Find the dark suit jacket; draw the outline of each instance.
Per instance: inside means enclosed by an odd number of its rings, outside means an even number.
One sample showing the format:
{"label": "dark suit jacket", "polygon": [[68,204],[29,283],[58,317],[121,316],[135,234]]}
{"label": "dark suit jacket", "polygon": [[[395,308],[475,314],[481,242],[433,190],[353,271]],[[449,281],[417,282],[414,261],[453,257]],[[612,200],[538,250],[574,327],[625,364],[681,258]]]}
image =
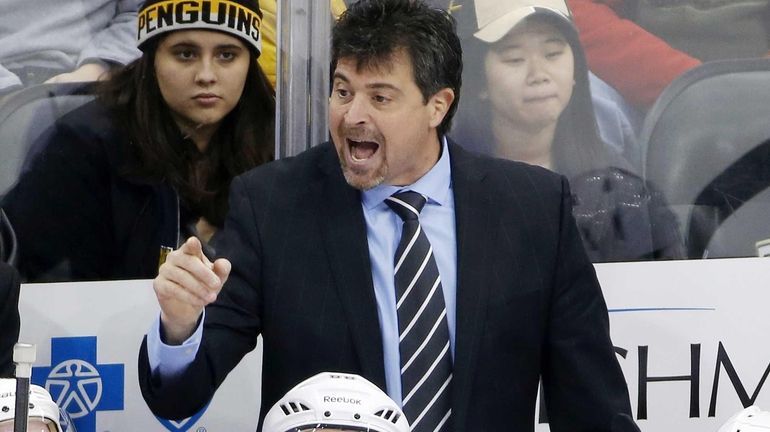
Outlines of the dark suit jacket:
{"label": "dark suit jacket", "polygon": [[[453,192],[455,196],[458,262],[457,314],[453,388],[454,431],[533,431],[536,395],[541,375],[553,431],[610,431],[616,417],[627,420],[630,409],[626,385],[609,339],[607,310],[593,268],[585,254],[571,214],[570,192],[564,179],[541,168],[474,155],[450,143]],[[382,340],[378,321],[360,193],[345,183],[333,146],[327,143],[293,158],[284,159],[254,170],[234,180],[222,253],[232,261],[233,271],[217,302],[206,309],[203,341],[195,361],[179,379],[163,381],[150,375],[145,344],[140,353],[140,382],[144,398],[155,414],[172,418],[189,416],[206,403],[228,373],[246,353],[254,348],[258,333],[264,337],[263,378],[261,416],[291,387],[322,370],[358,373],[385,389]]]}
{"label": "dark suit jacket", "polygon": [[20,326],[20,320],[18,307],[20,284],[19,276],[13,268],[3,262],[0,262],[0,377],[11,377],[14,375],[13,352],[13,347],[18,341]]}

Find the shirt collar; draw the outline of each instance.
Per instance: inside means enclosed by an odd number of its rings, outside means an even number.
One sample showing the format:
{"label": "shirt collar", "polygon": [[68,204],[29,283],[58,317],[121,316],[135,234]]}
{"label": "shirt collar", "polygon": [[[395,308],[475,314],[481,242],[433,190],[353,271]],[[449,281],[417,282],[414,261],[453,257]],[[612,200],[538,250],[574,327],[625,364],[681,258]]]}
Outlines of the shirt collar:
{"label": "shirt collar", "polygon": [[369,190],[361,192],[362,202],[366,209],[369,210],[382,203],[388,197],[394,193],[403,190],[411,190],[420,193],[428,198],[428,202],[440,205],[446,205],[448,199],[451,192],[451,179],[450,156],[448,150],[448,146],[445,136],[442,140],[442,150],[441,155],[438,161],[431,169],[413,184],[404,186],[396,186],[385,184],[379,185]]}

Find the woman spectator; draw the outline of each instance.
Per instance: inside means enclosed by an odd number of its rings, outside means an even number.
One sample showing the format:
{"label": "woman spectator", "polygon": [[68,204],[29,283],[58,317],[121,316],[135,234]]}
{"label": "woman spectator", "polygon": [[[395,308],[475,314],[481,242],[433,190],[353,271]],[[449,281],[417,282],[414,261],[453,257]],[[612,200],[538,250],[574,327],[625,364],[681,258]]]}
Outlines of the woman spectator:
{"label": "woman spectator", "polygon": [[468,65],[478,65],[480,69],[473,77],[466,76],[466,100],[461,105],[455,134],[462,143],[474,143],[477,149],[499,156],[542,166],[563,174],[570,180],[575,201],[573,210],[587,251],[592,261],[606,261],[673,258],[682,257],[682,246],[675,219],[660,196],[631,171],[621,156],[606,146],[599,136],[591,99],[585,58],[564,0],[475,0],[476,28],[464,47]]}
{"label": "woman spectator", "polygon": [[97,85],[97,99],[62,117],[44,137],[43,149],[2,203],[17,236],[19,247],[18,268],[26,280],[154,278],[164,250],[174,249],[189,236],[195,235],[210,247],[216,243],[216,231],[223,226],[230,181],[237,175],[272,158],[275,103],[271,86],[257,63],[261,45],[261,14],[257,0],[228,0],[196,2],[148,0],[138,14],[138,45],[144,55]]}

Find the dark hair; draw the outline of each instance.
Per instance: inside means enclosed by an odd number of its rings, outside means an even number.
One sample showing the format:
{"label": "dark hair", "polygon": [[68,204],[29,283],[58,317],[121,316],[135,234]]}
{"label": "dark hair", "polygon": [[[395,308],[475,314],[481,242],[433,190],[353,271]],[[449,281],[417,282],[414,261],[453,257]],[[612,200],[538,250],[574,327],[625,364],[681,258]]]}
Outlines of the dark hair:
{"label": "dark hair", "polygon": [[[620,157],[612,154],[603,141],[599,134],[593,103],[591,99],[587,61],[575,27],[568,21],[550,12],[543,12],[526,18],[544,21],[554,26],[562,33],[572,49],[574,60],[574,76],[575,84],[571,98],[558,120],[552,148],[553,169],[569,178],[599,168],[613,167],[628,168],[627,163]],[[480,150],[490,152],[495,140],[491,132],[490,117],[490,102],[480,99],[480,95],[487,86],[486,78],[483,69],[486,55],[491,46],[471,36],[464,40],[468,63],[478,65],[478,70],[474,70],[474,79],[467,80],[470,94],[461,108],[456,137],[458,141],[475,146]]]}
{"label": "dark hair", "polygon": [[455,98],[442,122],[437,129],[439,136],[443,136],[449,129],[459,101],[462,78],[462,50],[454,19],[444,10],[431,7],[419,0],[362,0],[353,4],[340,18],[332,32],[332,73],[341,58],[355,58],[359,68],[377,67],[386,64],[391,56],[400,49],[404,49],[411,60],[416,84],[421,92],[425,103],[441,89],[448,88],[454,90]]}
{"label": "dark hair", "polygon": [[235,176],[273,159],[274,146],[275,99],[272,87],[257,62],[255,51],[250,49],[250,63],[243,92],[238,103],[223,120],[205,152],[201,153],[190,140],[184,140],[160,91],[154,68],[155,56],[158,45],[165,35],[148,40],[142,57],[116,71],[110,79],[100,84],[97,90],[100,100],[113,111],[116,122],[127,135],[133,160],[123,167],[126,174],[154,181],[167,181],[174,187],[184,205],[194,213],[204,217],[215,226],[222,227],[227,209],[227,198],[230,182]]}

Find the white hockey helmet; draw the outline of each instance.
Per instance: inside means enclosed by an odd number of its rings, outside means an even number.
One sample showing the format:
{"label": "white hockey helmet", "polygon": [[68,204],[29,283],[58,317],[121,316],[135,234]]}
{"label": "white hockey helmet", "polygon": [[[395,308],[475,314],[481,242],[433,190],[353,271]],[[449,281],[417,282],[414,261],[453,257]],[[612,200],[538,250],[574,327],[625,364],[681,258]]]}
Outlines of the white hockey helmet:
{"label": "white hockey helmet", "polygon": [[741,411],[733,416],[720,428],[718,432],[770,432],[770,412],[762,411],[756,406],[751,406]]}
{"label": "white hockey helmet", "polygon": [[333,429],[349,431],[394,432],[409,432],[410,429],[406,418],[397,404],[375,385],[358,375],[339,373],[324,372],[307,379],[293,388],[270,409],[265,418],[262,432],[311,431],[315,429]]}
{"label": "white hockey helmet", "polygon": [[[70,423],[68,415],[56,405],[47,391],[38,385],[30,385],[28,420],[28,432],[75,432],[74,426]],[[15,414],[16,388],[16,380],[12,378],[2,378],[0,382],[0,432],[13,431]]]}

